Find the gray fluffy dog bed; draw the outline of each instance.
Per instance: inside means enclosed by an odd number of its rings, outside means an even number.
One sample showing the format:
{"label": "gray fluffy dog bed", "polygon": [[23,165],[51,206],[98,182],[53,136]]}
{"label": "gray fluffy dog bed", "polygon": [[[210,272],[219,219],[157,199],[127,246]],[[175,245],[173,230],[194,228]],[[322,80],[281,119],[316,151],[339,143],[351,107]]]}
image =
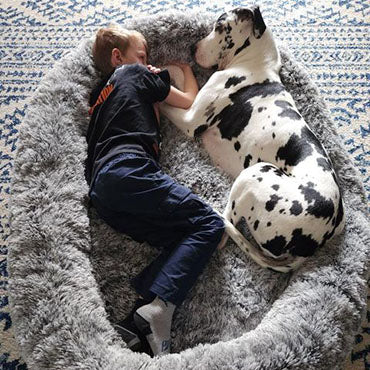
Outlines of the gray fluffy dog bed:
{"label": "gray fluffy dog bed", "polygon": [[[100,80],[91,60],[91,39],[86,41],[56,64],[43,80],[28,107],[28,113],[21,126],[17,155],[14,168],[12,192],[12,231],[9,255],[11,313],[22,354],[30,369],[226,369],[339,369],[351,346],[366,306],[366,284],[370,231],[361,181],[339,139],[326,107],[306,72],[281,48],[283,61],[282,80],[295,99],[301,113],[328,150],[338,173],[345,203],[347,220],[345,233],[320,250],[296,273],[285,275],[262,269],[241,252],[231,241],[224,250],[216,253],[185,302],[177,311],[173,327],[173,354],[153,359],[146,355],[130,352],[113,328],[112,323],[123,318],[131,308],[136,297],[127,281],[154,258],[156,251],[144,244],[140,245],[114,231],[98,219],[94,209],[89,209],[86,197],[88,188],[84,178],[84,163],[87,148],[85,136],[89,121],[87,113],[89,93]],[[164,170],[219,210],[223,211],[232,182],[230,178],[216,170],[199,144],[188,139],[168,122],[163,122],[164,146],[162,165]],[[191,61],[190,46],[206,34],[211,21],[205,14],[172,14],[137,20],[125,25],[142,31],[151,46],[151,63],[161,65],[173,59]],[[204,83],[210,72],[194,67],[200,82]]]}

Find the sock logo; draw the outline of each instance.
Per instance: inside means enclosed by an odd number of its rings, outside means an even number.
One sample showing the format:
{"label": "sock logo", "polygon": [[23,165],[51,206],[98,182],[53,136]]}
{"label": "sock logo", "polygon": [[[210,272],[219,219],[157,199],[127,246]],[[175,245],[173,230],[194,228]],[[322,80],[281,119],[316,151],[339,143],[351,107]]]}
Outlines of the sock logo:
{"label": "sock logo", "polygon": [[169,350],[170,346],[170,340],[165,340],[163,341],[162,342],[162,352],[165,352]]}

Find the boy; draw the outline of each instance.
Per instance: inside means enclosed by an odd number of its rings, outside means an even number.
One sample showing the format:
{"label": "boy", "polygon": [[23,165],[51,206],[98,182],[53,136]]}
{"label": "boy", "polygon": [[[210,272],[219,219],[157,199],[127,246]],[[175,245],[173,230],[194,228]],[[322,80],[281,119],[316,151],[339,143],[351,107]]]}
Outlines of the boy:
{"label": "boy", "polygon": [[91,119],[87,135],[88,147],[88,156],[86,164],[86,175],[90,188],[89,192],[90,198],[100,217],[112,227],[140,242],[145,241],[163,252],[132,281],[132,285],[142,298],[138,300],[131,314],[116,327],[130,348],[135,349],[141,340],[149,344],[152,355],[162,355],[170,352],[170,336],[172,317],[175,307],[181,304],[220,242],[224,231],[224,224],[221,218],[206,204],[184,187],[162,172],[158,163],[160,147],[159,117],[157,103],[161,101],[180,108],[190,107],[198,91],[197,83],[189,65],[179,64],[185,76],[184,92],[171,86],[168,71],[162,71],[147,64],[147,46],[144,37],[140,33],[111,27],[98,30],[93,48],[93,57],[96,65],[107,78],[107,82],[102,90],[93,95],[93,103],[90,109]]}

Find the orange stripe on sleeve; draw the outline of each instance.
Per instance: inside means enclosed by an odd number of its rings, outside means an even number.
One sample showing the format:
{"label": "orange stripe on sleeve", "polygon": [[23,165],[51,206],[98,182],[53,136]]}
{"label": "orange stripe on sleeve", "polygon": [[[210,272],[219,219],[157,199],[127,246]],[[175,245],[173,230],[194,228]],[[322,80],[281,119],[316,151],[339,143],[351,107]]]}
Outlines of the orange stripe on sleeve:
{"label": "orange stripe on sleeve", "polygon": [[112,91],[113,91],[114,87],[111,83],[110,85],[106,86],[100,93],[98,98],[94,105],[89,109],[89,115],[92,115],[94,111],[95,107],[103,103],[108,97]]}

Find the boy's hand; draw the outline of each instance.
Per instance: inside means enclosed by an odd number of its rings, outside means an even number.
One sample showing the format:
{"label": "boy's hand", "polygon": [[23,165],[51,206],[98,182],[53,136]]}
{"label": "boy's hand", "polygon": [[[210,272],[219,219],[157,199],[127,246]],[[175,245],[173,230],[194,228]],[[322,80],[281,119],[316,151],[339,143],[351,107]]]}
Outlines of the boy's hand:
{"label": "boy's hand", "polygon": [[147,65],[147,69],[148,68],[150,72],[157,74],[162,71],[161,70],[161,69],[151,65]]}

